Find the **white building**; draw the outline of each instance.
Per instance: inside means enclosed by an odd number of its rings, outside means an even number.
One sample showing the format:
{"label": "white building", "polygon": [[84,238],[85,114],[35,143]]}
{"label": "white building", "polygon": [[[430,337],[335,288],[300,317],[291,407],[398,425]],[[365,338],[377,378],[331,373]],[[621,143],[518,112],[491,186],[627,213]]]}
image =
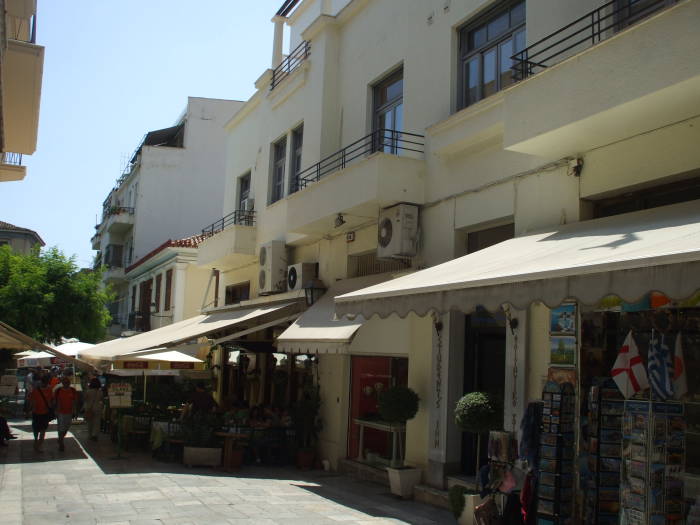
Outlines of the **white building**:
{"label": "white building", "polygon": [[126,169],[106,198],[102,207],[102,218],[91,241],[93,249],[98,250],[96,265],[105,265],[104,282],[112,285],[118,299],[111,307],[115,321],[113,333],[117,334],[127,327],[130,301],[130,293],[125,269],[162,244],[164,239],[184,239],[200,231],[201,225],[217,218],[223,204],[221,188],[225,185],[223,125],[242,105],[236,101],[190,97],[183,113],[173,126],[147,133],[130,160]]}

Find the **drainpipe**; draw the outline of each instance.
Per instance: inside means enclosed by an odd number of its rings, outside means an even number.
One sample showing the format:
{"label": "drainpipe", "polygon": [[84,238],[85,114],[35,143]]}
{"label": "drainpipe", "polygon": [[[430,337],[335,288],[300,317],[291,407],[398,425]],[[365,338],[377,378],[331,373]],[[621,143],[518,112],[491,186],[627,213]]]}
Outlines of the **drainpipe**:
{"label": "drainpipe", "polygon": [[275,15],[271,21],[275,24],[274,29],[274,34],[271,69],[275,69],[283,60],[283,36],[284,24],[287,18]]}

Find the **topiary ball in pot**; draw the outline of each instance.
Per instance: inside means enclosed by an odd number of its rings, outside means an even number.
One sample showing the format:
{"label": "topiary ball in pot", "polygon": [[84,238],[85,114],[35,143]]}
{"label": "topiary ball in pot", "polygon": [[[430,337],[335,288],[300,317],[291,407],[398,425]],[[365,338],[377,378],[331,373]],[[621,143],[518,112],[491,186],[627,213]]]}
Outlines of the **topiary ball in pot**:
{"label": "topiary ball in pot", "polygon": [[463,396],[457,403],[455,409],[455,423],[464,431],[471,432],[477,434],[481,434],[500,427],[497,411],[494,402],[487,393],[479,392],[472,392]]}
{"label": "topiary ball in pot", "polygon": [[389,388],[381,393],[379,396],[378,410],[381,417],[384,421],[403,423],[415,417],[418,410],[419,396],[411,389],[407,387],[398,385]]}

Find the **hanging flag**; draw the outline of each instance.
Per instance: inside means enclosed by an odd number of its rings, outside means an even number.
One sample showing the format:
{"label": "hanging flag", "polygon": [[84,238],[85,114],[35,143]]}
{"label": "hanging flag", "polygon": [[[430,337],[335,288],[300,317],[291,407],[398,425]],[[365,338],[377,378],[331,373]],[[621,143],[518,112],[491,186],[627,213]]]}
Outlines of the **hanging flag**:
{"label": "hanging flag", "polygon": [[611,373],[612,377],[625,398],[629,398],[636,393],[649,387],[647,374],[637,347],[630,330],[624,341],[623,345],[613,366]]}
{"label": "hanging flag", "polygon": [[652,336],[649,349],[648,362],[649,379],[653,393],[657,399],[666,400],[673,397],[673,365],[672,356],[669,348],[665,343],[665,339],[662,334],[661,339]]}
{"label": "hanging flag", "polygon": [[673,381],[674,399],[680,399],[688,392],[687,383],[687,377],[683,351],[682,346],[682,337],[680,331],[677,336],[674,351],[674,366]]}

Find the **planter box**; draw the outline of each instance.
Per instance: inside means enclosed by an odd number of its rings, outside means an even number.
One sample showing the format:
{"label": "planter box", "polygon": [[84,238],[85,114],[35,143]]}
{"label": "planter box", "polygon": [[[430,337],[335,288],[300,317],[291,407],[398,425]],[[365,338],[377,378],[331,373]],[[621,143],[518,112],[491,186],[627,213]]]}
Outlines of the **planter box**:
{"label": "planter box", "polygon": [[483,500],[479,494],[468,494],[464,493],[464,508],[462,512],[457,521],[459,525],[473,525],[476,523],[474,519],[474,511],[475,507],[482,503]]}
{"label": "planter box", "polygon": [[410,468],[387,468],[388,475],[389,477],[390,489],[392,493],[406,499],[412,498],[415,485],[420,483],[422,476],[422,469]]}
{"label": "planter box", "polygon": [[222,448],[214,448],[192,447],[185,446],[183,450],[183,462],[187,467],[198,466],[204,466],[217,467],[221,465]]}

